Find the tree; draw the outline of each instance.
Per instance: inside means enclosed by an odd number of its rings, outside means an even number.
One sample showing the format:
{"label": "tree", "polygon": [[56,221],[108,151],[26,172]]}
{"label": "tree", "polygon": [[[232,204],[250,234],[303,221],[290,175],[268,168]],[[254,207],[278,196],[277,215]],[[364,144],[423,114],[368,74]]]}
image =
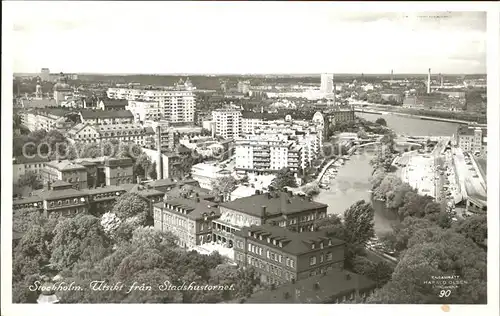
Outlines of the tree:
{"label": "tree", "polygon": [[110,239],[115,239],[115,235],[122,222],[120,218],[113,213],[109,212],[107,212],[101,217],[101,221],[100,223],[103,228],[104,231]]}
{"label": "tree", "polygon": [[148,173],[149,177],[153,180],[157,180],[158,176],[157,171],[157,167],[156,162],[154,162],[149,166]]}
{"label": "tree", "polygon": [[466,237],[471,239],[477,244],[482,244],[486,241],[487,237],[487,219],[486,215],[477,215],[466,218],[465,220],[459,222],[454,228],[456,232],[461,234]]}
{"label": "tree", "polygon": [[82,214],[75,217],[64,220],[58,223],[54,231],[55,235],[52,244],[53,250],[50,262],[60,268],[70,268],[79,261],[84,261],[97,262],[109,253],[111,244],[102,227],[98,218],[90,215],[84,215]]}
{"label": "tree", "polygon": [[361,130],[357,132],[357,137],[361,139],[367,139],[368,137],[367,133],[362,128]]}
{"label": "tree", "polygon": [[143,213],[147,213],[149,209],[149,205],[142,197],[135,193],[126,193],[117,198],[117,201],[113,208],[112,213],[116,214],[121,220],[123,220]]}
{"label": "tree", "polygon": [[366,203],[363,199],[350,206],[345,212],[344,217],[345,239],[346,243],[364,247],[368,240],[374,237],[374,210],[370,203]]}
{"label": "tree", "polygon": [[[398,212],[400,219],[403,219],[410,216],[418,218],[422,218],[426,215],[425,211],[426,205],[432,202],[433,198],[427,195],[423,196],[414,191],[410,191],[405,194],[403,201],[403,205],[399,207]],[[430,208],[428,211],[432,210]]]}
{"label": "tree", "polygon": [[371,279],[377,283],[377,287],[381,287],[387,283],[391,278],[392,274],[394,270],[388,263],[384,261],[380,261],[376,263],[370,260],[365,257],[360,256],[356,256],[353,261],[353,268],[354,272],[358,273],[367,277]]}
{"label": "tree", "polygon": [[245,269],[246,270],[236,268],[231,266],[223,266],[215,268],[210,283],[214,284],[231,286],[235,287],[233,291],[229,290],[225,290],[222,294],[222,300],[232,300],[244,298],[248,297],[253,294],[254,289],[256,286],[255,275],[255,271],[253,268]]}
{"label": "tree", "polygon": [[372,190],[374,190],[379,187],[381,183],[384,179],[386,177],[386,173],[384,169],[382,168],[380,168],[375,170],[370,179],[371,186]]}
{"label": "tree", "polygon": [[212,181],[211,185],[212,187],[211,193],[216,196],[222,195],[227,196],[228,196],[236,189],[237,183],[236,179],[230,176],[226,176],[224,177],[218,178]]}
{"label": "tree", "polygon": [[385,200],[387,199],[387,194],[392,191],[398,186],[402,184],[402,183],[401,179],[394,174],[387,174],[382,181],[381,181],[379,186],[375,189],[373,193],[375,198]]}
{"label": "tree", "polygon": [[387,172],[391,171],[393,159],[393,155],[391,150],[387,149],[389,147],[385,146],[380,149],[375,157],[374,156],[370,162],[370,164],[373,166],[374,170],[381,169],[382,169],[386,172]]}
{"label": "tree", "polygon": [[22,175],[21,175],[18,181],[18,185],[23,187],[25,186],[30,188],[33,190],[39,189],[44,186],[43,185],[41,181],[39,179],[37,174],[31,171],[29,171]]}
{"label": "tree", "polygon": [[39,273],[41,267],[49,263],[51,252],[51,244],[52,236],[51,232],[46,231],[42,226],[36,225],[27,230],[14,250],[13,259],[13,280],[18,282],[24,280],[27,276]]}
{"label": "tree", "polygon": [[293,172],[288,168],[284,168],[277,172],[276,177],[272,180],[271,185],[274,189],[282,191],[285,187],[297,187],[297,184],[295,176]]}
{"label": "tree", "polygon": [[304,193],[309,196],[313,196],[318,194],[320,193],[320,189],[318,184],[316,183],[309,183],[308,185],[307,183],[303,190]]}
{"label": "tree", "polygon": [[152,163],[151,160],[147,154],[144,153],[139,156],[135,162],[133,167],[133,171],[134,175],[139,176],[147,177],[148,173],[148,169],[149,170]]}
{"label": "tree", "polygon": [[21,232],[25,232],[31,227],[37,224],[40,225],[40,218],[43,217],[40,210],[35,208],[22,208],[24,209],[13,210],[13,231]]}
{"label": "tree", "polygon": [[393,190],[392,190],[386,193],[386,207],[390,209],[397,209],[401,206],[403,205],[405,195],[409,192],[414,192],[414,190],[409,184],[401,182],[394,186]]}
{"label": "tree", "polygon": [[383,126],[387,126],[387,123],[385,119],[383,118],[377,118],[375,121],[375,123],[380,125]]}
{"label": "tree", "polygon": [[402,222],[392,225],[392,231],[386,234],[381,236],[381,240],[388,248],[393,249],[398,252],[408,249],[408,243],[409,239],[413,237],[415,233],[421,229],[431,228],[436,226],[436,224],[426,219],[421,218],[417,218],[409,216],[405,218]]}
{"label": "tree", "polygon": [[155,249],[162,249],[163,247],[170,248],[176,248],[178,238],[169,231],[159,231],[152,227],[140,227],[135,229],[132,236],[131,242],[134,247],[151,247]]}

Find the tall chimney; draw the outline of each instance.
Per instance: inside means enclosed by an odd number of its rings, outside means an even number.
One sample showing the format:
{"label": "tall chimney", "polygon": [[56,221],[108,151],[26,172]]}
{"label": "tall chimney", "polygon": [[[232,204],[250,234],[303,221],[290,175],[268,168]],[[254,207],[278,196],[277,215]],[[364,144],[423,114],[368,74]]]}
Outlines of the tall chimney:
{"label": "tall chimney", "polygon": [[444,86],[444,77],[441,73],[440,75],[440,81],[441,79],[440,87],[443,88]]}
{"label": "tall chimney", "polygon": [[262,224],[264,224],[266,220],[266,211],[267,207],[265,206],[261,206],[261,214]]}
{"label": "tall chimney", "polygon": [[158,170],[157,175],[158,173],[158,180],[163,179],[163,163],[161,147],[161,127],[158,125],[156,129],[157,143],[157,149],[158,159],[157,166]]}
{"label": "tall chimney", "polygon": [[393,71],[391,68],[391,78],[390,79],[392,85],[393,79]]}
{"label": "tall chimney", "polygon": [[427,94],[430,94],[431,92],[431,68],[429,68],[428,71],[427,87]]}

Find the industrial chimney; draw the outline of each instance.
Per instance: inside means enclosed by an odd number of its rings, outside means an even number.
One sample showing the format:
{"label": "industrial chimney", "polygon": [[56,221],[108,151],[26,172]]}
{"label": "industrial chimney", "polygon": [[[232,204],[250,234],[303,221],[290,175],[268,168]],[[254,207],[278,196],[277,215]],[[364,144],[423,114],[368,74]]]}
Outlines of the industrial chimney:
{"label": "industrial chimney", "polygon": [[443,88],[444,86],[444,77],[441,73],[440,75],[440,81],[441,79],[440,87]]}
{"label": "industrial chimney", "polygon": [[163,163],[161,147],[161,127],[158,125],[156,129],[157,143],[158,163],[157,161],[158,173],[158,179],[163,179]]}
{"label": "industrial chimney", "polygon": [[393,71],[391,68],[391,78],[390,79],[392,85],[394,79],[393,76]]}
{"label": "industrial chimney", "polygon": [[427,87],[427,94],[430,94],[431,92],[431,68],[429,68],[428,71]]}

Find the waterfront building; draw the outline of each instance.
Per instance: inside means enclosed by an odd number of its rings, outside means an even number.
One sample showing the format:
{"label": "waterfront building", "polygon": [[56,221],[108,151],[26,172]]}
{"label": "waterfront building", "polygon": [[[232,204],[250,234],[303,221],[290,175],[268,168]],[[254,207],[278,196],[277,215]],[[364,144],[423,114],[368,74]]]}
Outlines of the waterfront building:
{"label": "waterfront building", "polygon": [[[158,89],[151,88],[147,89],[110,88],[108,88],[107,93],[108,98],[115,99],[121,99],[131,101],[136,101],[157,102],[157,108],[155,103],[147,103],[150,107],[147,113],[159,113],[160,117],[174,123],[193,123],[194,119],[196,103],[194,89],[188,80],[186,84]],[[147,116],[144,113],[143,117]]]}
{"label": "waterfront building", "polygon": [[126,110],[106,110],[108,111],[101,110],[87,109],[83,109],[79,111],[80,121],[83,123],[94,125],[105,124],[105,125],[122,124],[130,124],[134,123],[134,117],[130,111]]}
{"label": "waterfront building", "polygon": [[198,163],[200,164],[193,165],[191,169],[191,176],[194,180],[198,182],[201,188],[212,190],[213,189],[212,185],[213,181],[223,177],[231,176],[231,172],[220,167],[214,164],[202,163]]}
{"label": "waterfront building", "polygon": [[96,158],[82,158],[70,161],[71,160],[52,161],[46,162],[44,167],[41,173],[44,183],[50,187],[52,182],[59,180],[70,183],[76,189],[83,189],[91,187],[117,185],[128,183],[133,183],[133,164],[131,158],[121,158],[100,157]]}
{"label": "waterfront building", "polygon": [[345,241],[329,237],[325,231],[295,232],[282,227],[264,224],[245,227],[234,233],[234,246],[235,262],[244,267],[253,267],[261,282],[278,285],[318,275],[334,269],[339,270],[343,268],[344,261]]}
{"label": "waterfront building", "polygon": [[235,147],[236,159],[235,157],[236,170],[242,173],[248,173],[263,174],[274,173],[284,168],[289,168],[292,172],[296,173],[301,165],[301,152],[302,148],[293,141],[288,140],[286,136],[264,135],[248,135],[244,138],[235,140]]}
{"label": "waterfront building", "polygon": [[326,217],[327,211],[327,205],[315,202],[308,198],[304,197],[295,196],[290,192],[273,192],[263,193],[257,192],[257,194],[252,196],[246,197],[223,203],[219,206],[221,214],[221,217],[213,222],[213,236],[212,240],[224,244],[229,247],[233,247],[234,243],[234,233],[241,230],[244,227],[255,225],[271,224],[291,230],[299,232],[313,231],[315,221]]}
{"label": "waterfront building", "polygon": [[179,198],[169,199],[154,205],[154,228],[161,231],[168,231],[174,234],[178,239],[179,246],[189,248],[211,241],[212,236],[211,232],[212,228],[212,221],[220,216],[217,203],[201,199],[198,197],[193,199],[187,198]]}
{"label": "waterfront building", "polygon": [[40,180],[42,179],[41,172],[45,164],[49,160],[45,157],[43,157],[36,155],[30,156],[32,157],[26,156],[20,156],[13,158],[13,184],[17,184],[20,178],[24,175],[30,172],[34,173]]}
{"label": "waterfront building", "polygon": [[346,270],[339,270],[336,269],[308,278],[287,283],[270,290],[259,291],[251,295],[249,298],[245,299],[243,303],[263,303],[286,304],[294,303],[309,304],[355,303],[362,303],[373,293],[377,286],[375,282],[362,275],[356,274]]}
{"label": "waterfront building", "polygon": [[456,144],[465,152],[469,152],[475,155],[482,156],[486,157],[487,153],[487,130],[486,126],[472,125],[461,125],[457,128],[456,139]]}
{"label": "waterfront building", "polygon": [[98,101],[97,105],[97,109],[102,110],[113,110],[115,111],[122,110],[124,111],[128,105],[128,100],[102,99]]}
{"label": "waterfront building", "polygon": [[226,108],[228,109],[220,109],[212,112],[212,120],[215,126],[215,135],[225,138],[236,138],[240,136],[240,130],[241,114],[240,110],[236,109]]}

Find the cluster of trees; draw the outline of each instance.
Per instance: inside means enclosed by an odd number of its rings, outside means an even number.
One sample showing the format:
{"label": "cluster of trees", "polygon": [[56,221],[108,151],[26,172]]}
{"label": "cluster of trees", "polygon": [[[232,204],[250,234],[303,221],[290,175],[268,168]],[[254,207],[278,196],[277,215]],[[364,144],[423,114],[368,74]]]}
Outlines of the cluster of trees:
{"label": "cluster of trees", "polygon": [[374,237],[374,210],[369,202],[365,202],[364,200],[360,200],[352,205],[346,210],[342,219],[337,214],[332,214],[316,223],[316,229],[321,230],[326,230],[329,236],[343,240],[346,242],[344,267],[357,273],[364,275],[373,280],[381,287],[389,281],[392,275],[393,269],[387,262],[383,261],[375,263],[368,259],[365,248],[368,241]]}
{"label": "cluster of trees", "polygon": [[38,152],[43,155],[50,154],[49,158],[55,158],[56,154],[64,155],[68,147],[68,142],[66,137],[62,133],[57,130],[52,130],[48,132],[42,129],[31,132],[27,135],[18,136],[13,138],[13,157],[22,156],[25,154],[30,156],[39,154]]}
{"label": "cluster of trees", "polygon": [[[400,222],[393,225],[391,232],[381,236],[381,240],[388,248],[393,249],[398,253],[400,259],[389,282],[371,296],[368,301],[372,303],[404,303],[408,304],[423,303],[429,304],[472,303],[486,303],[486,253],[484,249],[484,244],[487,238],[487,225],[486,216],[475,216],[453,222],[446,210],[446,205],[435,202],[432,197],[419,195],[416,191],[393,174],[388,174],[382,169],[377,169],[371,178],[374,197],[380,199],[384,199],[388,209],[398,213]],[[440,289],[432,286],[432,276],[454,276],[468,283],[450,289],[452,295],[439,297]]]}
{"label": "cluster of trees", "polygon": [[288,168],[283,168],[276,173],[276,177],[271,181],[270,187],[278,191],[282,191],[285,187],[292,187],[294,188],[298,186],[296,181],[295,174]]}
{"label": "cluster of trees", "polygon": [[377,92],[368,93],[364,92],[360,92],[358,95],[357,99],[371,103],[377,104],[392,105],[402,105],[402,98],[399,100],[395,98],[392,96],[390,96],[386,99],[382,98],[381,94]]}
{"label": "cluster of trees", "polygon": [[[167,303],[171,302],[212,303],[248,297],[257,287],[253,269],[241,270],[220,264],[225,262],[218,253],[203,255],[193,251],[187,251],[177,246],[177,238],[169,232],[161,232],[148,225],[147,219],[148,205],[141,197],[134,194],[125,194],[118,199],[111,212],[101,218],[82,214],[72,218],[58,217],[47,218],[36,210],[22,210],[14,212],[14,229],[25,232],[13,252],[13,302],[18,303],[35,303],[40,291],[30,291],[28,287],[41,279],[41,275],[47,273],[47,267],[62,278],[58,281],[80,287],[81,291],[64,291],[56,293],[61,303]],[[199,286],[210,285],[234,285],[223,290],[183,291],[166,291],[159,287],[165,283],[177,286],[194,283]],[[102,280],[107,285],[122,284],[124,288],[114,291],[99,291],[92,287],[92,281]],[[150,291],[128,291],[134,283],[138,285],[150,285]]]}

